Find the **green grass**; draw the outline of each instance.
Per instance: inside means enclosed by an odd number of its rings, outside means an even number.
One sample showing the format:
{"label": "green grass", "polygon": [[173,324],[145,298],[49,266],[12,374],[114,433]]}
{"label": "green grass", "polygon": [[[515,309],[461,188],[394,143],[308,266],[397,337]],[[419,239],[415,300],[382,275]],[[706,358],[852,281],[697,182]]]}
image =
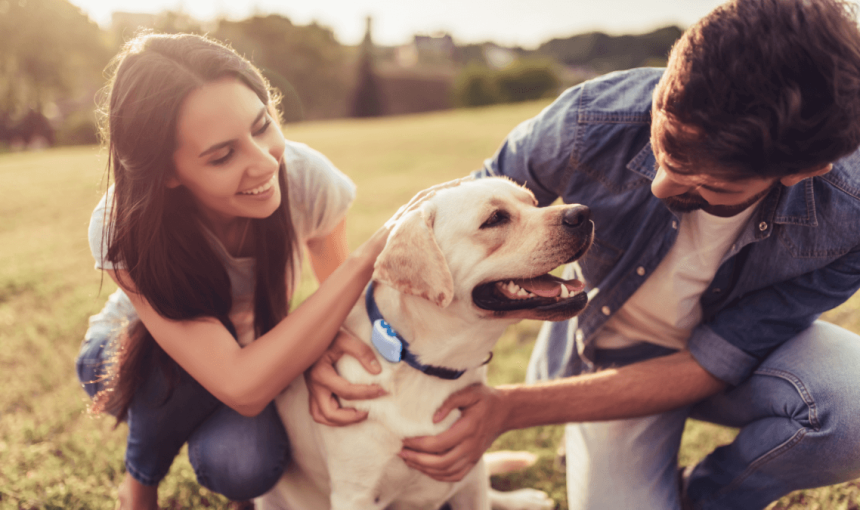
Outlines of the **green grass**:
{"label": "green grass", "polygon": [[[87,399],[77,383],[73,363],[90,314],[96,313],[114,287],[94,270],[85,234],[91,211],[102,193],[105,158],[96,147],[51,150],[33,154],[1,154],[0,164],[0,347],[0,509],[113,509],[117,486],[123,475],[125,426],[113,431],[111,418],[86,414]],[[348,220],[350,246],[356,247],[419,189],[459,176],[479,167],[517,123],[535,114],[544,104],[529,104],[375,120],[314,123],[286,126],[286,135],[320,150],[357,183],[360,192]],[[526,472],[493,480],[501,488],[529,486],[547,490],[565,510],[564,473],[554,467],[555,451],[561,436],[561,427],[543,427],[504,434],[493,447],[532,450],[540,456],[539,464]],[[190,464],[183,452],[159,490],[163,508],[226,508],[226,500],[197,486]],[[525,322],[509,330],[499,344],[491,368],[491,383],[521,382],[538,323]],[[772,505],[772,509],[859,508],[860,490],[855,483],[794,493]],[[681,463],[695,462],[716,446],[732,440],[733,430],[691,421],[683,439]],[[826,316],[832,321],[859,332],[858,296]],[[313,290],[309,278],[305,278],[300,298]]]}

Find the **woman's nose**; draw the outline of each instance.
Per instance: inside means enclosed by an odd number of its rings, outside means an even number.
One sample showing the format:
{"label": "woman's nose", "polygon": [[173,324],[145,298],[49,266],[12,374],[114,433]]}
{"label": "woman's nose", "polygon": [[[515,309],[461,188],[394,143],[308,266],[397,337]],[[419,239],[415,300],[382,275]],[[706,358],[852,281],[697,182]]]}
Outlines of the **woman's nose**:
{"label": "woman's nose", "polygon": [[280,154],[276,158],[275,153],[276,151],[272,144],[264,141],[257,141],[252,145],[254,146],[251,163],[249,166],[249,173],[254,174],[261,174],[271,173],[277,170]]}

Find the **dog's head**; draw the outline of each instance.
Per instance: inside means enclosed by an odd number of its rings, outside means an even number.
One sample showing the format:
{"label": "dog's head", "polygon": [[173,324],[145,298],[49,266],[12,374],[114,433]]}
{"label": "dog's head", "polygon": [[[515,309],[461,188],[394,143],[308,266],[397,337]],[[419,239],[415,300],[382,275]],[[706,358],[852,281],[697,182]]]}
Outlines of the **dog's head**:
{"label": "dog's head", "polygon": [[585,308],[587,301],[583,283],[577,280],[562,280],[547,273],[584,255],[593,240],[593,225],[587,208],[578,204],[538,208],[532,192],[504,178],[485,178],[440,190],[417,209],[403,216],[394,227],[386,245],[375,265],[374,280],[390,286],[403,293],[422,297],[444,308],[453,303],[465,303],[481,315],[522,319],[526,318],[557,321],[573,317]]}

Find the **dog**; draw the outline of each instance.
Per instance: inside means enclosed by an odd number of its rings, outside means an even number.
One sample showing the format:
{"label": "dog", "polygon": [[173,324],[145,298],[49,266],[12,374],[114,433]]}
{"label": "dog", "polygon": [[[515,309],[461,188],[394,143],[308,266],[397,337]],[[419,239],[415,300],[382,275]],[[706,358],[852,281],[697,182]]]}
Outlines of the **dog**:
{"label": "dog", "polygon": [[[439,482],[407,466],[398,455],[404,438],[440,434],[458,419],[459,411],[451,412],[441,423],[433,424],[432,416],[451,393],[485,380],[485,362],[505,328],[523,319],[558,321],[573,317],[584,309],[588,300],[581,280],[562,280],[547,273],[582,256],[591,245],[594,229],[587,206],[563,205],[539,208],[532,192],[504,178],[484,178],[442,189],[397,220],[375,265],[372,280],[364,299],[358,301],[347,317],[343,327],[375,348],[382,370],[377,376],[366,372],[355,358],[344,356],[335,365],[340,375],[354,383],[380,385],[388,394],[371,400],[341,402],[345,405],[368,411],[368,419],[346,427],[329,427],[315,423],[309,414],[308,393],[303,377],[296,380],[275,400],[292,447],[292,462],[276,487],[255,502],[258,509],[322,510],[415,509],[437,510],[447,502],[452,510],[490,509],[487,470],[483,459],[459,483]],[[546,508],[546,501],[537,501],[517,508]],[[503,502],[493,502],[499,508],[511,508]]]}

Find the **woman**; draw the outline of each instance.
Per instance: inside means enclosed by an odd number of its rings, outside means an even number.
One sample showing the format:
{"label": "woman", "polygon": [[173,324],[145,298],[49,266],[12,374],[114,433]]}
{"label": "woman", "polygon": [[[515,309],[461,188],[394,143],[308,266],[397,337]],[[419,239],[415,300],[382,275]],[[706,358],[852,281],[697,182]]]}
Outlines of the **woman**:
{"label": "woman", "polygon": [[[375,259],[388,236],[385,226],[351,254],[347,252],[343,219],[354,195],[354,185],[322,156],[304,145],[284,140],[276,116],[276,104],[262,75],[246,60],[219,43],[196,35],[146,35],[131,40],[116,59],[103,125],[115,181],[93,213],[89,235],[95,261],[119,286],[102,312],[92,318],[78,361],[78,376],[97,408],[128,422],[127,471],[119,496],[121,508],[156,508],[157,487],[183,443],[188,442],[190,459],[201,485],[237,501],[261,495],[278,480],[290,455],[287,439],[271,400],[323,353],[369,279]],[[321,287],[296,310],[287,315],[289,297],[297,284],[304,246]],[[377,372],[368,359],[367,369]]]}

